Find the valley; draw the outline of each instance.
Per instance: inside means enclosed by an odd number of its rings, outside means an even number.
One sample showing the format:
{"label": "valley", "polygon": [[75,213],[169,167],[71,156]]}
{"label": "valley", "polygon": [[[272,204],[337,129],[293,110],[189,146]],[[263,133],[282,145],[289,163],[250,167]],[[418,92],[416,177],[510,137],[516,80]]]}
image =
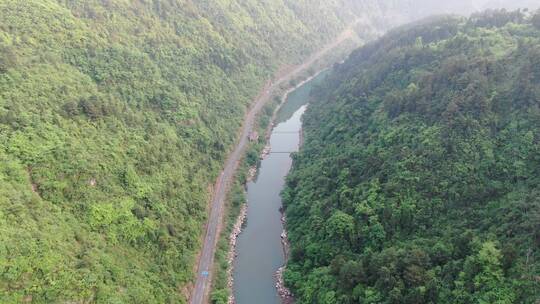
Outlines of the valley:
{"label": "valley", "polygon": [[[351,0],[307,1],[285,0],[0,0],[0,303],[185,303],[200,304],[251,303],[346,304],[362,303],[409,304],[538,304],[540,297],[539,129],[540,71],[540,13],[536,1],[484,0]],[[243,229],[232,230],[242,209],[247,213]],[[279,292],[291,295],[280,300]]]}

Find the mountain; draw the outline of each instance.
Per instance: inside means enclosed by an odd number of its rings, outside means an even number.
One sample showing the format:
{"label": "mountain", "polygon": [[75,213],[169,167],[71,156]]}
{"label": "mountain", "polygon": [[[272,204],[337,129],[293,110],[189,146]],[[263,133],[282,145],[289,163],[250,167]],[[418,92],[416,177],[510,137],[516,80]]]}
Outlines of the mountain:
{"label": "mountain", "polygon": [[283,193],[291,251],[285,278],[298,303],[436,303],[441,304],[500,303],[537,303],[540,293],[540,15],[530,18],[520,12],[490,11],[467,19],[458,17],[433,17],[392,31],[380,39],[355,51],[345,63],[336,66],[324,84],[313,92],[313,100],[304,117],[304,147],[294,157],[294,164]]}

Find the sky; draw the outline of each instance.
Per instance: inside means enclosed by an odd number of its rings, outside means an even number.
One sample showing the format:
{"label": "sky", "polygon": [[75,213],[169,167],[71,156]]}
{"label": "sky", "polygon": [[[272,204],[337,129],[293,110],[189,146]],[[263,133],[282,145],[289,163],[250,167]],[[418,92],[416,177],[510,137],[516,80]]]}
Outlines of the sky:
{"label": "sky", "polygon": [[540,8],[540,0],[472,0],[474,5],[477,10],[485,9],[487,5],[487,7],[503,7],[511,9],[522,8],[526,7],[534,9]]}

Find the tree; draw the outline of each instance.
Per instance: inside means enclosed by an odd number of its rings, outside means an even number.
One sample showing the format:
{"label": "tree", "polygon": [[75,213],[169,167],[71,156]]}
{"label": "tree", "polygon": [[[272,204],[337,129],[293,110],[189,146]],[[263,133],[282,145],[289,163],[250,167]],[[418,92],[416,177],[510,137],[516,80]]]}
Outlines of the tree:
{"label": "tree", "polygon": [[531,22],[533,25],[534,26],[538,29],[540,29],[540,11],[537,11],[532,17]]}
{"label": "tree", "polygon": [[341,211],[336,211],[327,221],[326,226],[327,236],[334,242],[338,244],[342,243],[347,244],[351,240],[354,230],[354,218],[351,216]]}
{"label": "tree", "polygon": [[491,303],[498,304],[510,304],[515,302],[515,295],[511,288],[505,282],[501,265],[502,254],[501,253],[494,242],[489,241],[482,244],[482,246],[476,258],[481,270],[474,278],[474,285],[478,293],[477,297],[480,303],[485,304]]}
{"label": "tree", "polygon": [[220,289],[213,292],[212,291],[211,300],[212,304],[227,304],[228,302],[228,291],[224,289]]}

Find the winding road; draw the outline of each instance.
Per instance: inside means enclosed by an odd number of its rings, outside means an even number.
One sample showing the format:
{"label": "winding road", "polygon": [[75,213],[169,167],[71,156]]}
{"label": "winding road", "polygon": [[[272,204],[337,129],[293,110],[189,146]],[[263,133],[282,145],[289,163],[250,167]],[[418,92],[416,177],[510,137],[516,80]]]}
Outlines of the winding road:
{"label": "winding road", "polygon": [[209,218],[206,227],[206,233],[199,261],[196,283],[190,299],[190,304],[204,304],[208,303],[212,280],[212,271],[216,246],[222,224],[225,201],[229,189],[240,161],[248,144],[248,136],[252,132],[256,119],[257,115],[266,103],[272,96],[273,90],[281,84],[291,80],[300,73],[313,65],[316,61],[348,39],[355,37],[355,33],[351,25],[331,42],[314,54],[309,57],[305,62],[300,65],[296,66],[273,82],[273,84],[268,83],[262,90],[259,95],[254,101],[251,108],[247,113],[241,130],[241,134],[236,146],[229,156],[225,164],[224,170],[218,178],[215,185],[213,196],[211,201]]}

